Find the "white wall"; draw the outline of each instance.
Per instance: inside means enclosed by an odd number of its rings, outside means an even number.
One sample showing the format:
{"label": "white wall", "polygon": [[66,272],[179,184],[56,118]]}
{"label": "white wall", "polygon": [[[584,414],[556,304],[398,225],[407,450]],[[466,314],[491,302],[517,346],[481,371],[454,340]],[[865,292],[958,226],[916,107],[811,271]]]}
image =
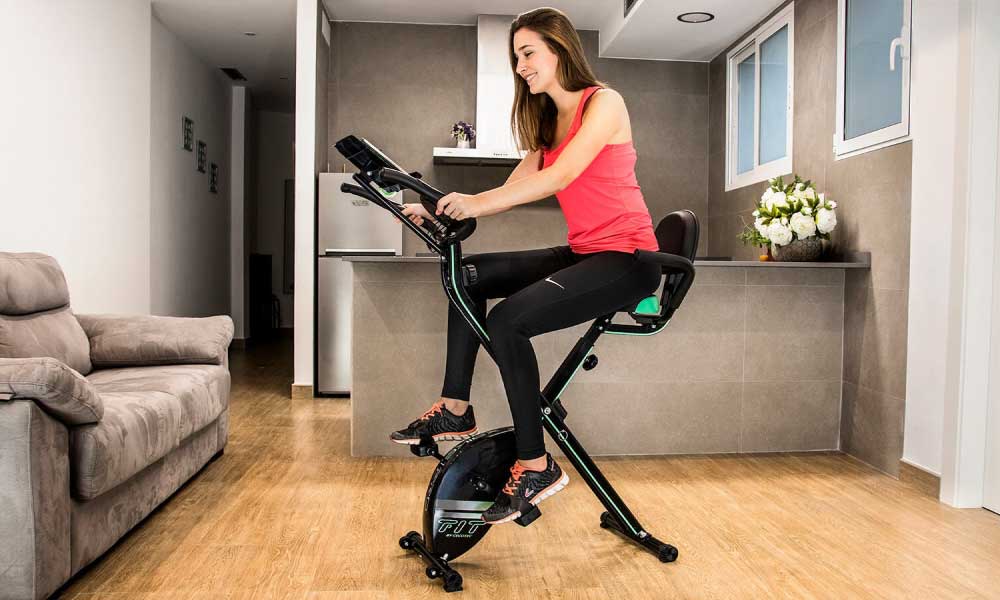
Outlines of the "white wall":
{"label": "white wall", "polygon": [[911,122],[913,130],[913,163],[907,383],[903,460],[941,476],[941,501],[960,507],[982,506],[989,395],[996,394],[997,382],[990,380],[991,352],[997,352],[997,338],[991,339],[996,267],[995,259],[1000,233],[1000,182],[997,178],[998,136],[1000,125],[1000,7],[991,2],[930,0],[913,0],[913,88],[911,96]]}
{"label": "white wall", "polygon": [[997,166],[1000,162],[998,138],[1000,134],[1000,4],[985,1],[961,0],[959,4],[959,44],[956,148],[953,205],[952,245],[947,250],[951,256],[949,323],[949,340],[943,414],[941,500],[956,507],[981,507],[983,503],[989,398],[1000,386],[1000,381],[990,381],[991,351],[996,353],[999,340],[991,339],[993,281],[997,277],[994,258],[1000,232],[996,220],[1000,198],[1000,183],[997,178]]}
{"label": "white wall", "polygon": [[247,290],[248,264],[246,258],[249,252],[246,245],[247,211],[245,192],[246,176],[244,159],[246,151],[246,128],[248,95],[246,87],[234,87],[232,94],[230,129],[231,158],[228,171],[230,194],[229,248],[230,288],[229,292],[235,339],[246,339],[247,330],[248,303]]}
{"label": "white wall", "polygon": [[314,298],[315,220],[317,113],[317,35],[321,11],[317,0],[297,0],[296,27],[296,60],[295,185],[295,277],[294,320],[294,365],[293,386],[311,386],[313,382]]}
{"label": "white wall", "polygon": [[283,293],[284,237],[284,181],[294,177],[293,159],[294,127],[294,114],[265,111],[256,111],[255,128],[256,138],[257,186],[256,190],[258,207],[256,246],[256,252],[272,255],[272,291],[279,299],[281,316],[280,327],[293,327],[293,295]]}
{"label": "white wall", "polygon": [[912,194],[906,399],[903,461],[935,474],[941,475],[943,419],[945,396],[945,371],[948,331],[949,296],[946,283],[950,278],[953,212],[957,125],[957,70],[959,58],[959,8],[956,2],[942,0],[914,0],[912,7],[911,111],[910,119],[913,142],[912,175]]}
{"label": "white wall", "polygon": [[5,88],[0,99],[0,249],[11,251],[40,251],[53,255],[63,267],[77,312],[149,313],[150,309],[150,24],[150,3],[113,0],[88,0],[84,2],[5,2],[0,5],[0,42]]}
{"label": "white wall", "polygon": [[[151,310],[154,315],[201,316],[229,313],[229,222],[230,118],[231,84],[217,68],[205,64],[153,15],[151,31],[151,119],[150,270]],[[220,170],[218,194],[209,192],[209,168],[203,173],[197,170],[197,140],[207,142],[207,163],[216,163]],[[183,150],[181,122],[183,115],[194,121],[195,146],[193,151]]]}
{"label": "white wall", "polygon": [[244,291],[245,296],[244,307],[247,321],[245,329],[246,338],[254,336],[251,321],[252,312],[250,290],[251,285],[250,258],[251,253],[257,252],[256,245],[257,219],[256,192],[257,170],[256,159],[256,141],[254,127],[255,123],[254,114],[255,110],[253,93],[248,88],[244,101],[245,105],[243,127],[243,150],[242,155],[244,178],[244,226],[243,230],[244,242],[244,260],[246,276]]}

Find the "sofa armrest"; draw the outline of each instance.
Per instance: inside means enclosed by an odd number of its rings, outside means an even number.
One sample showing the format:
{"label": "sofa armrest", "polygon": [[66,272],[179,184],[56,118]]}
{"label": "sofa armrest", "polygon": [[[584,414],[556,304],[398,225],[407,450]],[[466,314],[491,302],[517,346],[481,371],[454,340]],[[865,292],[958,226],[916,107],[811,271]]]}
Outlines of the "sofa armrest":
{"label": "sofa armrest", "polygon": [[96,423],[103,417],[104,408],[100,397],[94,386],[76,371],[54,358],[42,357],[38,358],[0,358],[0,400],[33,400],[47,412],[63,423],[69,425]]}
{"label": "sofa armrest", "polygon": [[0,530],[0,598],[47,598],[71,576],[71,501],[70,497],[69,434],[66,426],[42,410],[37,402],[19,400],[0,403]]}
{"label": "sofa armrest", "polygon": [[224,364],[234,331],[232,319],[227,316],[194,318],[147,316],[87,315],[79,314],[77,317],[89,339],[91,361],[95,367],[120,367],[177,364]]}

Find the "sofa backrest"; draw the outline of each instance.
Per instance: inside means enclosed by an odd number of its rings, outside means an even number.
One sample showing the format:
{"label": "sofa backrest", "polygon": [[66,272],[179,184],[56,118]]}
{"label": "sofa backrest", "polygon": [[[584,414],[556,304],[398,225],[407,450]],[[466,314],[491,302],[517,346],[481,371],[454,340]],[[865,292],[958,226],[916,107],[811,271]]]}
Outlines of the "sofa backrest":
{"label": "sofa backrest", "polygon": [[67,284],[63,272],[54,258],[40,253],[0,253],[0,358],[53,357],[85,376],[92,370],[89,341],[83,329],[72,312]]}

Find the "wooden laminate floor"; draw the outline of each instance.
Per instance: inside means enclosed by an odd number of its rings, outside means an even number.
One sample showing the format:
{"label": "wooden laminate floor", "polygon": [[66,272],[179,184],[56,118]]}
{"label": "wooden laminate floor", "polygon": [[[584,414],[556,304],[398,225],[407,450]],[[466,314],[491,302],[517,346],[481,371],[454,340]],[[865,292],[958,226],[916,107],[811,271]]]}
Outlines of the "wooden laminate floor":
{"label": "wooden laminate floor", "polygon": [[[572,480],[568,488],[542,504],[544,516],[526,529],[513,524],[494,527],[482,543],[453,564],[465,576],[464,598],[940,598],[1000,598],[1000,516],[984,510],[954,510],[842,454],[647,457],[596,460],[649,531],[680,548],[679,561],[665,565],[597,525],[602,507],[567,464]],[[292,348],[288,342],[234,352],[231,434],[224,458],[212,463],[108,553],[63,589],[59,597],[75,599],[161,599],[275,598],[329,600],[443,597],[440,582],[426,580],[421,559],[398,548],[398,536],[421,524],[421,505],[433,459],[353,459],[349,454],[349,404],[343,399],[289,399]],[[414,415],[400,415],[401,425]]]}

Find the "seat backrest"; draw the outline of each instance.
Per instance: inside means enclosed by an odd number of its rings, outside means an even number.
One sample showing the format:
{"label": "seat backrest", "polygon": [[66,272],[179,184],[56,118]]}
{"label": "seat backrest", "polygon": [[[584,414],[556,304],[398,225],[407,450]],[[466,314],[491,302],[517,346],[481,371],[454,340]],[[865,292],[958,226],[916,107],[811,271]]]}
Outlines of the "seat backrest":
{"label": "seat backrest", "polygon": [[0,253],[0,358],[20,358],[53,357],[86,376],[92,369],[89,341],[82,327],[71,310],[69,292],[63,272],[53,257],[37,253]]}
{"label": "seat backrest", "polygon": [[686,209],[672,212],[666,215],[655,228],[655,235],[660,248],[660,252],[678,255],[693,261],[698,248],[699,236],[699,222],[692,211]]}

